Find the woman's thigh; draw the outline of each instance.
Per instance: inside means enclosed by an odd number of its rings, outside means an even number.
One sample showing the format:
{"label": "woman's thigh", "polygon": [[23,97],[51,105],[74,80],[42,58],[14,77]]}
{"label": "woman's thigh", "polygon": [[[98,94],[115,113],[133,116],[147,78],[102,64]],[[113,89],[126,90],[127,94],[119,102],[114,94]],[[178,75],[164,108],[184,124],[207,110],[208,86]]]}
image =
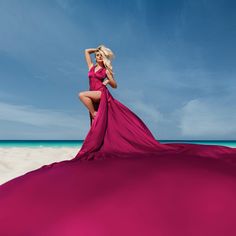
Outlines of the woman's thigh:
{"label": "woman's thigh", "polygon": [[80,92],[80,95],[89,97],[90,98],[95,102],[99,101],[101,97],[101,91],[97,90],[99,91],[86,91]]}

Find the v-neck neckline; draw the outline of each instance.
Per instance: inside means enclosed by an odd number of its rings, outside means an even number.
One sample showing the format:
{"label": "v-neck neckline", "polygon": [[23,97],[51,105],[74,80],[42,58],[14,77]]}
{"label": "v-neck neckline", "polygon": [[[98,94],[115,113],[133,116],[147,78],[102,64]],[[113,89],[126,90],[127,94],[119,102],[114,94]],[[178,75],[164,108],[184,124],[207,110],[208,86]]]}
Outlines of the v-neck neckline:
{"label": "v-neck neckline", "polygon": [[96,64],[94,67],[94,73],[96,73],[100,70],[104,68],[102,67],[96,71],[95,72]]}

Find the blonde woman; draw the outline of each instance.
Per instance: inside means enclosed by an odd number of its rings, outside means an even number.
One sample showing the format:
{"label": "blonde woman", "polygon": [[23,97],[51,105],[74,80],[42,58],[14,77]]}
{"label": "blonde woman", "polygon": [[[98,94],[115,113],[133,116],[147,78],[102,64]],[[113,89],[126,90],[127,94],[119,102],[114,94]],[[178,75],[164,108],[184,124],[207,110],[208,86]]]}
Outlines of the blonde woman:
{"label": "blonde woman", "polygon": [[[101,45],[96,48],[85,49],[85,57],[89,70],[88,74],[89,78],[89,83],[90,91],[84,91],[79,93],[79,97],[80,99],[88,109],[90,114],[91,124],[94,119],[96,115],[102,91],[101,90],[102,86],[106,86],[108,84],[113,88],[117,88],[117,84],[115,80],[112,66],[111,62],[114,57],[114,53],[108,48],[103,45]],[[90,54],[95,53],[95,58],[96,62],[94,66]]]}

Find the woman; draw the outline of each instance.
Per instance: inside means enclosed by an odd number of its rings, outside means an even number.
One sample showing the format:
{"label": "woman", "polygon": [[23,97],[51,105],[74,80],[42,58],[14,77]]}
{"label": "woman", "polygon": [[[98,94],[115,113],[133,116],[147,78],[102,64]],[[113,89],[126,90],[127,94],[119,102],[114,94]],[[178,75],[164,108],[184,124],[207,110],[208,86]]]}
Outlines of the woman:
{"label": "woman", "polygon": [[[89,80],[90,91],[79,92],[79,96],[81,100],[89,110],[91,127],[86,137],[80,150],[73,160],[84,159],[88,160],[92,159],[111,158],[111,156],[124,157],[128,157],[140,155],[148,155],[151,153],[156,156],[165,154],[166,155],[174,155],[181,154],[182,156],[189,155],[199,157],[204,156],[226,160],[231,160],[235,154],[235,150],[228,147],[220,146],[188,144],[182,143],[162,144],[155,139],[155,138],[144,122],[132,111],[126,106],[112,96],[106,85],[108,84],[113,88],[117,88],[117,84],[115,80],[111,62],[114,57],[112,50],[100,44],[97,48],[85,49],[85,57],[89,70],[88,74]],[[95,53],[96,65],[93,64],[90,55],[91,53]]]}
{"label": "woman", "polygon": [[[90,91],[86,91],[82,92],[79,93],[79,97],[80,99],[88,109],[90,113],[91,124],[96,115],[101,95],[101,86],[109,84],[112,88],[117,88],[117,84],[113,76],[113,72],[111,62],[112,58],[113,60],[114,55],[112,51],[104,46],[105,45],[101,45],[96,48],[86,49],[85,52],[85,56],[86,60],[89,70],[89,79]],[[95,53],[96,64],[94,66],[90,55],[91,53]],[[104,79],[107,78],[107,80]]]}

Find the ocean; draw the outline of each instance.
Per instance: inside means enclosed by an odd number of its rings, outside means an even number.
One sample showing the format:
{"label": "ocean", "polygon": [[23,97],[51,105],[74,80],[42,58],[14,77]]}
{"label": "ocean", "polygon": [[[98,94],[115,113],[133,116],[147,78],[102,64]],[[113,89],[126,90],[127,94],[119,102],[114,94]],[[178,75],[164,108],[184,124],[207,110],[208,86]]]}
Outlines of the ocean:
{"label": "ocean", "polygon": [[[76,147],[80,148],[82,145],[84,140],[0,140],[0,147]],[[232,147],[236,148],[236,140],[156,140],[162,143],[186,143],[199,144],[216,145],[220,145],[225,146]]]}

